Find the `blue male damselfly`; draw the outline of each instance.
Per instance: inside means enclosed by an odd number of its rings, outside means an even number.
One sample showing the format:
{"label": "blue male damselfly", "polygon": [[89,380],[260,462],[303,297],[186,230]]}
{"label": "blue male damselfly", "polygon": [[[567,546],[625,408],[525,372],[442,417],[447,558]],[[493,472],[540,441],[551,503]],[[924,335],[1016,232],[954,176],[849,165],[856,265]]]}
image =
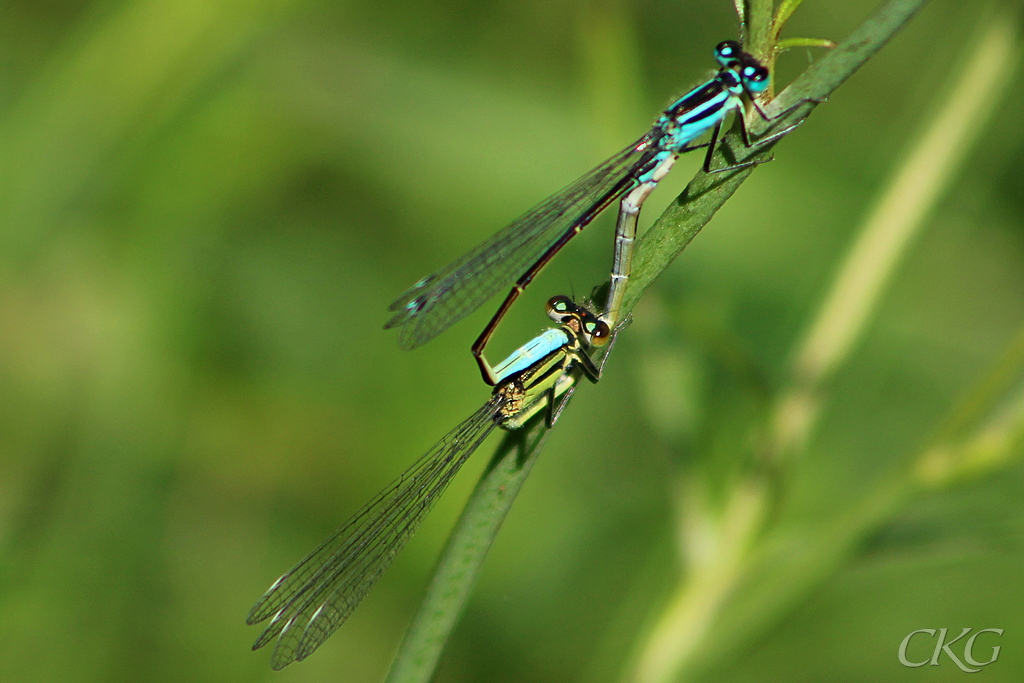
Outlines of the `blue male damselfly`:
{"label": "blue male damselfly", "polygon": [[[547,199],[452,264],[420,280],[389,306],[395,313],[384,327],[401,327],[400,345],[409,350],[429,341],[511,283],[511,290],[472,347],[485,381],[493,386],[500,381],[482,355],[488,340],[511,305],[544,265],[570,240],[616,199],[624,197],[617,228],[612,283],[602,319],[612,325],[617,322],[630,266],[632,247],[640,205],[672,166],[679,154],[698,148],[707,147],[703,168],[707,174],[746,167],[760,162],[749,162],[712,170],[712,160],[723,122],[734,111],[747,148],[770,143],[792,130],[793,126],[752,142],[743,119],[744,93],[763,120],[772,121],[788,113],[803,101],[770,118],[752,97],[767,90],[770,80],[769,71],[735,41],[725,41],[716,46],[715,57],[721,67],[710,80],[680,97],[663,113],[645,135],[561,191]],[[690,144],[710,130],[709,142]]]}

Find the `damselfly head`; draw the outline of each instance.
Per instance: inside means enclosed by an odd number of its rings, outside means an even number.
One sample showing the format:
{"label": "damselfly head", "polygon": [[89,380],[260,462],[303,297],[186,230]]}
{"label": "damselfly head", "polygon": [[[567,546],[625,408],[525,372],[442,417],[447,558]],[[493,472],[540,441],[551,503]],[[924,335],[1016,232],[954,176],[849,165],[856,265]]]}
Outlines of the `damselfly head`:
{"label": "damselfly head", "polygon": [[[758,94],[766,90],[770,82],[769,72],[756,58],[745,52],[737,41],[727,40],[718,44],[715,49],[715,58],[722,68],[719,78],[731,76],[729,72],[733,72],[739,78],[739,82],[748,93]],[[731,90],[738,85],[725,80],[725,85]]]}
{"label": "damselfly head", "polygon": [[587,311],[582,311],[581,320],[581,333],[587,346],[603,346],[609,341],[611,334],[611,330],[607,323],[597,318]]}
{"label": "damselfly head", "polygon": [[568,327],[576,334],[580,336],[585,344],[589,346],[602,346],[610,339],[611,331],[608,325],[587,309],[578,305],[569,297],[561,295],[550,298],[547,304],[547,314],[552,320]]}
{"label": "damselfly head", "polygon": [[719,64],[724,68],[732,68],[743,53],[742,48],[737,41],[727,40],[718,44],[715,49],[714,57]]}
{"label": "damselfly head", "polygon": [[745,54],[741,60],[739,69],[740,77],[744,87],[749,93],[756,94],[764,92],[768,87],[770,83],[770,75],[768,69],[759,63],[756,59],[749,55]]}

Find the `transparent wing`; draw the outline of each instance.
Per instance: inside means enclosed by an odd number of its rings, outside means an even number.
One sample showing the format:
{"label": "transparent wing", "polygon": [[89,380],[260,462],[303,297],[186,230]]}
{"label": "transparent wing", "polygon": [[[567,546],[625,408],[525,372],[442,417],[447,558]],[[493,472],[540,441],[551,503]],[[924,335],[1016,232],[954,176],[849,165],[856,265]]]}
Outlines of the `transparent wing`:
{"label": "transparent wing", "polygon": [[397,312],[386,324],[385,328],[401,327],[400,344],[403,348],[412,349],[430,340],[470,313],[503,288],[510,287],[564,234],[575,226],[584,226],[609,204],[633,186],[635,177],[654,154],[648,133],[633,144],[611,157],[568,187],[542,202],[455,262],[423,279],[400,296],[388,309]]}
{"label": "transparent wing", "polygon": [[277,580],[251,609],[246,622],[251,625],[271,619],[252,647],[255,651],[278,637],[270,662],[275,670],[305,658],[338,629],[365,596],[416,530],[435,500],[440,496],[465,462],[496,426],[496,418],[507,401],[499,397],[495,397],[454,429],[304,559]]}

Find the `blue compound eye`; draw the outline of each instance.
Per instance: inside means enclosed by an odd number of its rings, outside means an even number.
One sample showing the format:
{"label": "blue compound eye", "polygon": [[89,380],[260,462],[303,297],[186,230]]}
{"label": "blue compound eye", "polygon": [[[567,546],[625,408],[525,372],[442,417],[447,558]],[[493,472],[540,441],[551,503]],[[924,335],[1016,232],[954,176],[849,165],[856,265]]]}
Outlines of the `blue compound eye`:
{"label": "blue compound eye", "polygon": [[745,65],[741,71],[741,76],[745,89],[753,93],[760,93],[766,90],[770,82],[769,72],[765,67],[758,65]]}
{"label": "blue compound eye", "polygon": [[739,58],[742,53],[742,49],[738,42],[729,40],[720,43],[716,46],[714,56],[721,66],[726,67],[730,66]]}

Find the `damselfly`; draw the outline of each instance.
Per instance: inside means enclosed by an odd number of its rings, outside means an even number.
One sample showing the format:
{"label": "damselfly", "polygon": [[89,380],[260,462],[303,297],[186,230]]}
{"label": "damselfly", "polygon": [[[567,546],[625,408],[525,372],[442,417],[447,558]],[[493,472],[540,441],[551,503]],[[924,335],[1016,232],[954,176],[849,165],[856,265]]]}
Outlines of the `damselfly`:
{"label": "damselfly", "polygon": [[[482,354],[497,325],[518,296],[554,255],[613,201],[624,196],[618,224],[612,283],[603,319],[611,325],[617,322],[630,264],[632,242],[641,203],[670,169],[680,153],[703,147],[707,148],[703,169],[708,173],[742,168],[759,162],[750,162],[712,170],[711,163],[722,125],[730,112],[736,112],[744,144],[749,148],[771,142],[789,132],[794,126],[752,142],[742,116],[745,93],[762,119],[769,121],[782,117],[802,102],[770,118],[752,98],[768,89],[769,71],[735,41],[725,41],[716,46],[715,57],[721,67],[713,78],[677,99],[642,137],[561,191],[547,199],[452,264],[420,280],[389,306],[395,314],[384,327],[401,327],[400,346],[410,349],[425,343],[480,306],[504,286],[513,287],[472,347],[485,381],[494,386],[499,380]],[[710,141],[700,144],[690,144],[710,130]]]}
{"label": "damselfly", "polygon": [[499,379],[488,402],[448,434],[296,566],[276,580],[248,614],[247,623],[252,625],[271,619],[252,647],[261,648],[277,638],[270,663],[275,670],[307,657],[345,621],[416,530],[435,500],[440,496],[468,458],[497,426],[510,430],[522,427],[530,418],[545,410],[548,427],[555,423],[581,374],[596,383],[602,370],[588,355],[588,347],[605,345],[610,337],[610,328],[587,309],[576,305],[568,297],[558,296],[548,301],[548,315],[560,325],[545,331],[492,369]]}

